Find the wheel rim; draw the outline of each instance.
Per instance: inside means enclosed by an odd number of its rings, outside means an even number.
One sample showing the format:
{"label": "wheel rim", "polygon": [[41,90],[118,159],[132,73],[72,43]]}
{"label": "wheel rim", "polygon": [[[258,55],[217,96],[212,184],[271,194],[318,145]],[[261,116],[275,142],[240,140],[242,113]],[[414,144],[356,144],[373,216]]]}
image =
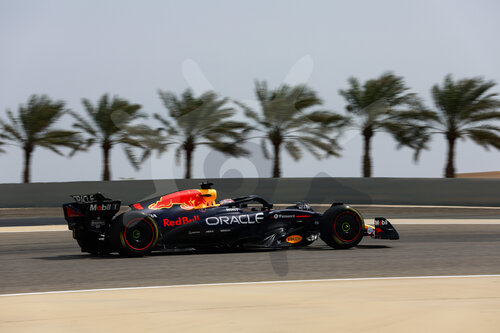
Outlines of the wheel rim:
{"label": "wheel rim", "polygon": [[153,242],[155,238],[155,229],[150,221],[142,218],[137,218],[127,223],[127,224],[123,233],[125,242],[129,248],[138,251],[144,250],[148,248]]}
{"label": "wheel rim", "polygon": [[135,229],[132,233],[132,237],[136,240],[140,238],[141,236],[141,231],[137,229]]}
{"label": "wheel rim", "polygon": [[335,236],[345,243],[349,243],[355,241],[358,237],[360,233],[362,228],[360,219],[357,215],[353,213],[348,211],[349,212],[344,212],[338,215],[334,223],[334,232]]}

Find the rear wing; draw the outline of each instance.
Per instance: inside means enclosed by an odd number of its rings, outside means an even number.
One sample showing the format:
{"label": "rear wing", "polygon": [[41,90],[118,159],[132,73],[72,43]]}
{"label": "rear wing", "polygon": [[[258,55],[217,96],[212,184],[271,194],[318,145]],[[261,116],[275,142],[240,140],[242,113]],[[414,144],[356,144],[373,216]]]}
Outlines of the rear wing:
{"label": "rear wing", "polygon": [[72,195],[74,202],[63,204],[63,208],[65,220],[68,222],[68,227],[72,230],[77,224],[84,228],[94,228],[99,229],[107,223],[111,221],[113,217],[121,208],[121,201],[109,199],[100,193],[94,193],[96,194]]}

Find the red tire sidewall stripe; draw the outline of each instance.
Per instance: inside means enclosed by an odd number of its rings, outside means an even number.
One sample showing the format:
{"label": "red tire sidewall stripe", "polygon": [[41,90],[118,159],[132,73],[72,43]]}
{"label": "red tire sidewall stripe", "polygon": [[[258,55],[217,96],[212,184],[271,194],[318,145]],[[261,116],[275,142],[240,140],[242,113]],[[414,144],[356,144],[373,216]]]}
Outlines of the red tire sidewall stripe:
{"label": "red tire sidewall stripe", "polygon": [[[337,216],[334,222],[334,230],[335,236],[341,240],[342,241],[348,243],[353,242],[359,235],[361,231],[361,221],[358,215],[353,212],[347,211],[342,213]],[[359,227],[358,234],[351,240],[345,240],[341,238],[337,232],[336,227],[337,220],[344,214],[350,214],[354,216],[359,225]]]}
{"label": "red tire sidewall stripe", "polygon": [[[130,248],[137,251],[141,251],[149,247],[153,242],[155,238],[155,234],[156,234],[155,230],[152,224],[148,219],[142,218],[136,218],[127,223],[124,230],[124,238],[127,245]],[[137,220],[142,220],[148,223],[148,224],[152,231],[152,236],[151,240],[148,245],[142,248],[136,248],[129,244],[127,237],[127,229],[130,224]]]}

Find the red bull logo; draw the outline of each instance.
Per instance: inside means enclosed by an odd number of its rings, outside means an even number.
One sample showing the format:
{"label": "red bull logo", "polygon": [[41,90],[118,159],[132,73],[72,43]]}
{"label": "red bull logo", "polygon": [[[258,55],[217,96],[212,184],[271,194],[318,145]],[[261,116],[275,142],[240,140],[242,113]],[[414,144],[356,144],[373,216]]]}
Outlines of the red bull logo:
{"label": "red bull logo", "polygon": [[175,220],[164,219],[163,222],[164,227],[171,226],[177,226],[190,223],[191,222],[197,221],[199,220],[199,216],[194,216],[194,217],[190,219],[190,218],[183,216],[185,217],[180,217]]}
{"label": "red bull logo", "polygon": [[171,208],[175,205],[179,205],[183,209],[188,210],[204,208],[213,205],[213,198],[209,197],[205,198],[200,190],[187,190],[163,196],[156,202],[148,206],[149,209],[159,210],[160,209],[167,209]]}

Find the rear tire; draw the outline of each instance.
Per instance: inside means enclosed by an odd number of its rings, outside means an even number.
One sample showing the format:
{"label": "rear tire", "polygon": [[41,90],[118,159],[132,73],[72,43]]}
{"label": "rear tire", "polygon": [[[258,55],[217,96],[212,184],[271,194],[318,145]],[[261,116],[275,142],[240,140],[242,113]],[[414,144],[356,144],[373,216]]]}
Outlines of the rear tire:
{"label": "rear tire", "polygon": [[120,215],[114,220],[110,236],[112,245],[114,249],[124,256],[143,256],[149,254],[156,244],[158,240],[158,229],[156,223],[148,216],[138,212],[129,212]]}
{"label": "rear tire", "polygon": [[359,244],[364,235],[364,221],[360,213],[354,209],[343,205],[339,205],[328,209],[323,215],[320,222],[320,238],[328,245],[336,249],[346,249],[351,248]]}

